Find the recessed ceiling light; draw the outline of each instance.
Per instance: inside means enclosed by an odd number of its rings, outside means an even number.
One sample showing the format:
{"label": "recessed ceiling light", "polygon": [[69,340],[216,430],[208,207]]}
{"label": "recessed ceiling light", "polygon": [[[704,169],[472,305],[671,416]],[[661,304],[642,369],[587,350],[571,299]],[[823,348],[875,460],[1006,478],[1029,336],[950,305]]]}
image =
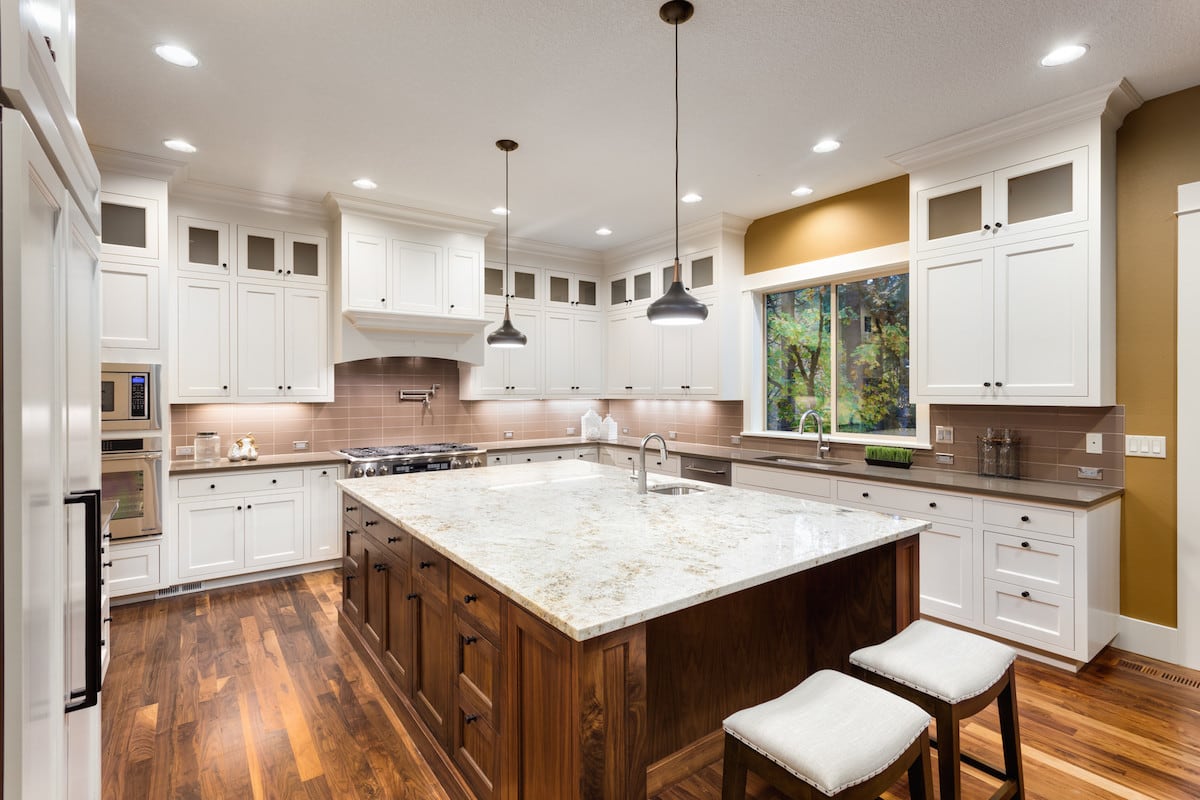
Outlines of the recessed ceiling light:
{"label": "recessed ceiling light", "polygon": [[492,209],[490,212],[496,215],[505,216],[510,214],[510,210],[502,206],[499,206]]}
{"label": "recessed ceiling light", "polygon": [[163,141],[163,145],[172,150],[184,153],[195,153],[197,148],[185,140],[179,139],[168,139]]}
{"label": "recessed ceiling light", "polygon": [[825,139],[813,146],[812,150],[817,153],[826,153],[835,151],[840,148],[841,144],[839,141],[831,139]]}
{"label": "recessed ceiling light", "polygon": [[357,179],[352,182],[352,185],[359,189],[370,190],[378,188],[378,184],[369,178],[364,177]]}
{"label": "recessed ceiling light", "polygon": [[804,197],[812,194],[814,190],[810,187],[806,186],[800,186],[791,191],[791,194],[798,197]]}
{"label": "recessed ceiling light", "polygon": [[693,192],[689,192],[680,198],[682,202],[687,203],[695,203],[699,202],[703,199],[702,196],[697,193]]}
{"label": "recessed ceiling light", "polygon": [[177,45],[165,44],[155,46],[154,51],[159,57],[168,62],[178,66],[187,67],[196,67],[199,63],[199,59],[192,53],[186,49]]}
{"label": "recessed ceiling light", "polygon": [[1056,48],[1039,61],[1042,66],[1050,67],[1062,65],[1075,61],[1084,55],[1089,50],[1088,45],[1082,44],[1071,44]]}
{"label": "recessed ceiling light", "polygon": [[603,236],[608,236],[612,234],[612,230],[606,227],[601,227],[595,230],[596,235]]}

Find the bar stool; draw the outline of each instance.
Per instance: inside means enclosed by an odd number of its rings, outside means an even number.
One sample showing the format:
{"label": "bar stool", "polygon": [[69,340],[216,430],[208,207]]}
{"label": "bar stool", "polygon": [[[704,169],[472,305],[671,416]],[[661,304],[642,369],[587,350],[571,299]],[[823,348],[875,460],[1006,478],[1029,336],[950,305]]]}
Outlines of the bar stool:
{"label": "bar stool", "polygon": [[[852,674],[914,703],[935,718],[941,800],[961,799],[960,761],[1002,781],[990,800],[1024,799],[1015,680],[1015,650],[990,639],[925,620],[917,620],[887,642],[855,651],[850,657]],[[960,722],[986,708],[993,700],[997,700],[1005,768],[999,769],[960,751]]]}
{"label": "bar stool", "polygon": [[930,717],[920,708],[890,693],[840,673],[827,670],[814,673],[795,688],[774,700],[737,712],[724,721],[725,739],[722,800],[745,800],[747,770],[751,770],[794,799],[833,798],[840,800],[873,800],[907,772],[912,800],[933,800],[928,728]]}

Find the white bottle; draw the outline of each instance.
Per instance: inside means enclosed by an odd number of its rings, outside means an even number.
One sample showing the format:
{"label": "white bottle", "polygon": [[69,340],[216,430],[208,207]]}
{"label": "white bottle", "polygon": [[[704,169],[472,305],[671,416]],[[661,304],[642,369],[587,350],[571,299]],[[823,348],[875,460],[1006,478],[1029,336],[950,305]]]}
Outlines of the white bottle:
{"label": "white bottle", "polygon": [[616,441],[618,437],[618,426],[616,421],[612,418],[610,414],[606,414],[602,424],[605,426],[606,438],[609,441]]}

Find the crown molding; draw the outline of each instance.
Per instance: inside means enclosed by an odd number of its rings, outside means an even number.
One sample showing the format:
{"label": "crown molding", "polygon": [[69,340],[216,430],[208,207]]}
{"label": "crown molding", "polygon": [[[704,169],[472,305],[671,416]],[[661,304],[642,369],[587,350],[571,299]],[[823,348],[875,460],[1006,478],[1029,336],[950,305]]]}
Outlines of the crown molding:
{"label": "crown molding", "polygon": [[172,198],[240,207],[253,210],[310,218],[325,222],[329,222],[329,217],[324,207],[320,202],[217,184],[188,180],[171,185],[170,190]]}
{"label": "crown molding", "polygon": [[441,212],[430,211],[331,192],[325,195],[323,206],[333,215],[350,214],[375,218],[380,220],[485,236],[495,227],[495,223]]}
{"label": "crown molding", "polygon": [[187,166],[185,162],[145,155],[96,145],[89,147],[100,172],[118,173],[131,175],[170,182],[176,179],[180,173],[186,173]]}
{"label": "crown molding", "polygon": [[[603,254],[599,251],[549,243],[536,240],[510,237],[508,243],[510,257],[533,256],[552,260],[561,264],[564,269],[574,265],[596,268],[602,267],[604,262]],[[485,248],[496,251],[503,251],[504,241],[498,230],[493,230],[491,235],[485,240]]]}
{"label": "crown molding", "polygon": [[[680,227],[678,236],[681,241],[713,234],[730,234],[743,236],[753,220],[724,212]],[[648,237],[604,251],[603,255],[605,264],[617,263],[656,249],[673,244],[675,240],[675,231],[670,229]]]}
{"label": "crown molding", "polygon": [[943,138],[939,140],[888,156],[889,160],[911,172],[961,157],[968,156],[1017,139],[1038,135],[1081,121],[1100,119],[1114,128],[1119,126],[1127,113],[1140,106],[1144,100],[1128,81],[1123,78],[1118,82],[1104,85],[1088,91],[1034,108],[1016,115]]}

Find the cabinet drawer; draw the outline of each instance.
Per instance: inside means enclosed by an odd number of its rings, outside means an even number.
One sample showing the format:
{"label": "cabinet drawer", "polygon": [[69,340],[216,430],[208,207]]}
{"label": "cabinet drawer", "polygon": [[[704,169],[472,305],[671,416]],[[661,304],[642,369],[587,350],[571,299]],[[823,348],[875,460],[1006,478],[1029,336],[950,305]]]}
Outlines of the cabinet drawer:
{"label": "cabinet drawer", "polygon": [[495,794],[494,785],[498,770],[498,737],[494,728],[480,716],[476,710],[466,706],[455,709],[452,758],[470,785],[479,800],[492,800]]}
{"label": "cabinet drawer", "polygon": [[969,521],[973,515],[971,498],[918,489],[910,489],[881,484],[843,480],[838,482],[838,500],[845,502],[871,506],[885,511],[922,516],[937,516]]}
{"label": "cabinet drawer", "polygon": [[267,490],[303,488],[303,472],[298,470],[264,471],[242,472],[232,475],[213,473],[203,476],[181,478],[178,483],[178,498],[189,498],[230,494],[240,494]]}
{"label": "cabinet drawer", "polygon": [[353,497],[344,493],[339,495],[342,508],[342,512],[354,525],[361,525],[363,520],[363,507],[359,501]]}
{"label": "cabinet drawer", "polygon": [[406,569],[411,559],[411,550],[412,536],[405,530],[387,521],[381,521],[378,526],[370,528],[370,535],[383,545],[387,551],[401,561]]}
{"label": "cabinet drawer", "polygon": [[1056,594],[989,579],[984,579],[984,625],[1033,643],[1046,643],[1069,650],[1074,649],[1074,600]]}
{"label": "cabinet drawer", "polygon": [[456,613],[464,614],[474,619],[487,635],[499,642],[500,631],[500,594],[474,576],[455,565],[451,572],[451,595],[456,607]]}
{"label": "cabinet drawer", "polygon": [[1065,537],[1073,537],[1074,514],[1069,511],[1029,505],[986,500],[983,503],[983,520],[985,524],[1054,535]]}
{"label": "cabinet drawer", "polygon": [[755,489],[777,494],[828,499],[832,497],[832,480],[828,477],[808,473],[796,470],[776,469],[733,464],[733,485],[737,487]]}
{"label": "cabinet drawer", "polygon": [[111,598],[162,587],[161,572],[162,542],[154,542],[146,544],[125,545],[113,544],[108,545],[107,560],[113,562],[109,568],[105,588]]}
{"label": "cabinet drawer", "polygon": [[1074,550],[1073,546],[1030,539],[988,531],[984,531],[985,551],[984,564],[986,578],[1034,587],[1068,597],[1074,596]]}
{"label": "cabinet drawer", "polygon": [[494,726],[497,722],[497,698],[500,686],[499,677],[500,656],[498,648],[480,633],[470,622],[460,615],[455,614],[455,678],[460,704],[468,702],[477,708],[481,717]]}
{"label": "cabinet drawer", "polygon": [[447,588],[448,560],[442,555],[420,541],[412,539],[412,555],[413,575],[427,583],[439,592],[444,601],[445,593]]}
{"label": "cabinet drawer", "polygon": [[[681,456],[671,454],[663,461],[656,449],[648,449],[646,457],[646,469],[648,473],[667,475],[680,478],[681,472]],[[634,470],[638,460],[638,455],[636,451],[618,450],[614,458],[615,465],[628,467]]]}

